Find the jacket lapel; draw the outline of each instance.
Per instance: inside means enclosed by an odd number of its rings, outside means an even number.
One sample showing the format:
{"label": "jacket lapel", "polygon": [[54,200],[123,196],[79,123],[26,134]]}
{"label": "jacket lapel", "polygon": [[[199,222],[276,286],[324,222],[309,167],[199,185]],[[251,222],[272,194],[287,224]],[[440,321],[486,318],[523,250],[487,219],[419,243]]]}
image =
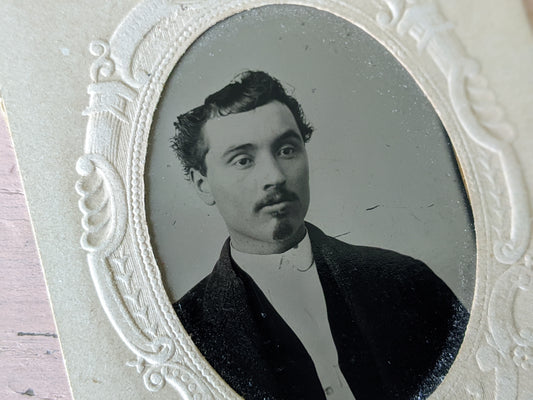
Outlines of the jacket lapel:
{"label": "jacket lapel", "polygon": [[204,332],[217,337],[218,346],[222,351],[212,354],[210,362],[214,365],[224,365],[225,369],[217,368],[218,372],[229,384],[246,398],[255,399],[302,399],[306,398],[325,399],[313,362],[300,341],[285,322],[274,309],[255,282],[232,261],[230,254],[229,239],[223,246],[220,258],[217,263],[206,286],[204,301]]}
{"label": "jacket lapel", "polygon": [[354,396],[359,399],[380,398],[380,391],[384,383],[379,375],[376,361],[380,356],[374,353],[374,347],[369,344],[365,331],[360,322],[361,313],[357,311],[360,303],[358,297],[362,294],[361,286],[365,286],[365,281],[368,277],[368,268],[358,246],[348,245],[326,235],[322,231],[311,224],[307,223],[308,230],[311,242],[316,265],[326,302],[329,324],[337,351],[340,368],[347,381]]}
{"label": "jacket lapel", "polygon": [[232,261],[230,255],[230,239],[228,238],[225,242],[221,251],[220,257],[216,264],[207,284],[203,301],[203,307],[205,314],[209,319],[209,323],[217,327],[217,329],[224,330],[228,324],[237,316],[249,312],[246,301],[243,301],[246,297],[244,285],[235,272],[232,266]]}

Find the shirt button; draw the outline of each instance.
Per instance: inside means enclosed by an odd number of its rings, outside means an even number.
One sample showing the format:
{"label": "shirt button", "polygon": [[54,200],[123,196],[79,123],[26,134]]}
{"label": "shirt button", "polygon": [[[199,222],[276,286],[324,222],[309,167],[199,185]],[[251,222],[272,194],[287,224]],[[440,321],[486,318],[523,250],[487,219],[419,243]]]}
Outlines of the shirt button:
{"label": "shirt button", "polygon": [[326,395],[328,396],[333,394],[334,392],[333,388],[330,386],[328,386],[328,387],[324,389]]}

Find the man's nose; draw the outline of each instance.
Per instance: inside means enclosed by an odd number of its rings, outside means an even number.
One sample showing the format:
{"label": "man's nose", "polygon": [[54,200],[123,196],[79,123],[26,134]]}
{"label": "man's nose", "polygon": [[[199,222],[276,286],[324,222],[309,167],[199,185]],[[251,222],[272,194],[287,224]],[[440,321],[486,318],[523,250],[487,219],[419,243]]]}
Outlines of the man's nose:
{"label": "man's nose", "polygon": [[286,176],[279,162],[275,157],[271,156],[266,159],[263,166],[264,170],[263,185],[264,190],[268,190],[274,187],[282,185],[286,182]]}

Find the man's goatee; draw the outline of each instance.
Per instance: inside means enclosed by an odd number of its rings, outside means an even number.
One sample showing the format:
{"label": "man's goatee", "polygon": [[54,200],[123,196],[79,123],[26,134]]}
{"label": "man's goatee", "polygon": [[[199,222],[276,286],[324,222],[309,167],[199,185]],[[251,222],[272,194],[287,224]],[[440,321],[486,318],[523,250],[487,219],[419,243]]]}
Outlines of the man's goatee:
{"label": "man's goatee", "polygon": [[275,228],[273,232],[273,240],[278,241],[284,240],[290,237],[293,233],[293,228],[290,222],[286,220],[280,220]]}

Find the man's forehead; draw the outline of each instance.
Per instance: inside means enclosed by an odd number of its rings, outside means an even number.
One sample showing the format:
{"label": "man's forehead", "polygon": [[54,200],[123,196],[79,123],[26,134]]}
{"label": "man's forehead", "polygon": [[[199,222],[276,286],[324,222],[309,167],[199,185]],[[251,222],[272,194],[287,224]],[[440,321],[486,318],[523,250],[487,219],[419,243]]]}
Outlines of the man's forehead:
{"label": "man's forehead", "polygon": [[210,147],[216,147],[220,149],[232,146],[236,146],[246,142],[251,142],[267,140],[273,140],[289,131],[300,133],[297,123],[290,109],[284,104],[277,101],[273,101],[264,105],[248,111],[228,115],[211,119],[207,121],[202,130],[205,142]]}

